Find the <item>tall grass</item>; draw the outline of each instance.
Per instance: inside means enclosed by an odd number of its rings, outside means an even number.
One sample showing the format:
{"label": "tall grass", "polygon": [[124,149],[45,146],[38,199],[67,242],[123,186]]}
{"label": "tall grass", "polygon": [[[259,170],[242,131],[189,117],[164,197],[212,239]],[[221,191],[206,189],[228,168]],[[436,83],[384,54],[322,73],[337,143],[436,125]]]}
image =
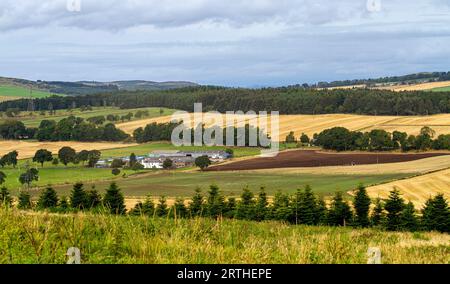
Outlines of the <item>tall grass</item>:
{"label": "tall grass", "polygon": [[275,263],[367,263],[367,247],[376,246],[382,248],[382,263],[450,263],[450,235],[434,233],[403,233],[385,232],[374,229],[355,229],[339,227],[322,227],[292,226],[276,222],[266,222],[260,223],[232,220],[190,219],[167,219],[84,213],[63,215],[59,214],[27,212],[4,208],[0,210],[0,263],[66,263],[66,249],[75,246],[81,250],[82,263]]}

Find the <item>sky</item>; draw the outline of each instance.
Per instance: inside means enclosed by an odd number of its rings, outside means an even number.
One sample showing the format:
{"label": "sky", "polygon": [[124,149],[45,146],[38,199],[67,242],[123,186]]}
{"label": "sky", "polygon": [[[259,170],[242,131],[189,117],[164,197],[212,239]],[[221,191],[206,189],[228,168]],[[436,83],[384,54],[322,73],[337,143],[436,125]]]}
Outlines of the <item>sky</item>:
{"label": "sky", "polygon": [[107,81],[139,79],[157,81],[183,80],[212,85],[252,87],[276,86],[348,79],[381,77],[427,71],[450,71],[450,0],[272,0],[43,0],[0,0],[0,76],[31,79],[72,81],[85,80]]}

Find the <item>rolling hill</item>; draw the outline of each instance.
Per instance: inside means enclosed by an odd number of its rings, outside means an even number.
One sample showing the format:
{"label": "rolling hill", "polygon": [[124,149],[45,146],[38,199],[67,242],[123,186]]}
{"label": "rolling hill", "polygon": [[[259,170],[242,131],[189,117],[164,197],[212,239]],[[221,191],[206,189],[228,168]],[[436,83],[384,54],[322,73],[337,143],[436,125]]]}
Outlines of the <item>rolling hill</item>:
{"label": "rolling hill", "polygon": [[[17,88],[21,88],[27,90],[31,88],[38,90],[42,93],[40,97],[47,96],[52,94],[81,95],[107,93],[119,91],[139,91],[137,90],[152,91],[167,90],[179,88],[198,86],[196,83],[185,81],[176,81],[160,82],[140,80],[118,81],[109,82],[87,81],[68,82],[64,81],[41,81],[43,80],[33,81],[24,79],[0,77],[0,87]],[[0,89],[0,97],[5,97],[8,95],[3,95]],[[12,95],[8,97],[24,97],[22,96],[16,96]],[[22,91],[28,95],[29,92]]]}

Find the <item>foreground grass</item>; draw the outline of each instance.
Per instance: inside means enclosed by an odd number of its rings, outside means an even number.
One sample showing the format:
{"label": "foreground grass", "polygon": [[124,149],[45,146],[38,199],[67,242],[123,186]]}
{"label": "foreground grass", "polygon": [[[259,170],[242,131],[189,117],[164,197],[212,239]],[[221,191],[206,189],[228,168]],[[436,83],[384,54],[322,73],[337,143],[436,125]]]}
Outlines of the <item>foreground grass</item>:
{"label": "foreground grass", "polygon": [[82,263],[266,263],[367,263],[367,247],[381,247],[383,263],[450,263],[450,236],[437,233],[395,233],[379,231],[375,229],[355,229],[339,227],[320,227],[292,226],[276,222],[267,222],[261,223],[231,220],[216,221],[208,219],[198,219],[178,220],[141,217],[120,217],[105,215],[52,215],[37,213],[22,213],[15,210],[0,209],[0,263],[65,263],[67,248],[75,246],[81,250]]}

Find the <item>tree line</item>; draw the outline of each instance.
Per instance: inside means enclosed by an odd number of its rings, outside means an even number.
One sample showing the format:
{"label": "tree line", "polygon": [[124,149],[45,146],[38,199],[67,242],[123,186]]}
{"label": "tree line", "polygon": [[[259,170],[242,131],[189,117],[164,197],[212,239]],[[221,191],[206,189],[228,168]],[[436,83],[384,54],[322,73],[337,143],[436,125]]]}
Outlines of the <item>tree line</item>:
{"label": "tree line", "polygon": [[[324,130],[320,134],[315,134],[312,140],[312,144],[326,149],[340,151],[351,151],[355,150],[370,151],[388,151],[401,149],[403,151],[408,151],[417,150],[423,151],[432,149],[435,150],[450,150],[450,135],[440,135],[435,138],[435,131],[429,127],[425,126],[420,131],[419,135],[409,135],[405,132],[395,131],[391,133],[380,129],[374,129],[369,132],[351,131],[343,127],[336,127]],[[293,138],[289,135],[286,140]]]}
{"label": "tree line", "polygon": [[[286,222],[292,224],[363,227],[374,227],[392,231],[407,231],[432,230],[450,233],[450,208],[442,193],[428,199],[418,215],[412,202],[406,203],[398,190],[394,189],[386,200],[376,199],[371,210],[372,201],[363,185],[359,185],[353,193],[353,202],[347,202],[342,193],[338,192],[334,195],[329,205],[315,194],[308,185],[291,195],[278,191],[271,203],[263,187],[256,196],[247,188],[244,188],[239,200],[233,197],[226,198],[216,185],[211,185],[206,196],[197,188],[194,195],[188,203],[182,198],[177,198],[173,206],[168,206],[166,197],[161,196],[156,204],[149,196],[144,202],[138,202],[128,213],[125,205],[124,198],[120,188],[113,181],[102,196],[94,187],[90,190],[86,190],[81,182],[74,185],[69,197],[63,197],[59,198],[55,190],[50,186],[41,191],[38,200],[35,204],[26,190],[19,193],[17,208],[23,209],[50,210],[54,212],[74,212],[82,210],[91,210],[95,212],[107,212],[111,214],[139,216],[179,218],[193,218],[197,217],[224,218],[257,221],[274,220]],[[7,188],[3,187],[0,192],[0,202],[12,207],[12,199]]]}
{"label": "tree line", "polygon": [[[173,132],[177,127],[181,126],[182,128],[179,138],[183,140],[185,131],[190,137],[190,141],[194,144],[195,137],[195,133],[201,134],[202,140],[206,133],[213,139],[216,139],[216,135],[222,134],[221,144],[226,145],[227,143],[227,132],[233,133],[233,145],[249,147],[252,146],[256,147],[263,146],[267,147],[270,145],[264,145],[259,137],[266,137],[268,140],[264,142],[270,143],[270,137],[258,127],[247,124],[242,127],[234,127],[234,126],[226,128],[214,127],[205,127],[205,125],[200,124],[195,128],[190,129],[184,126],[182,121],[178,122],[158,123],[155,122],[148,124],[143,128],[141,127],[137,129],[133,132],[133,137],[137,143],[142,143],[156,141],[171,141]],[[254,141],[250,141],[251,134],[256,134],[257,139]],[[241,141],[241,145],[237,141]]]}
{"label": "tree line", "polygon": [[[282,114],[315,114],[346,113],[376,115],[427,115],[450,112],[450,92],[439,92],[419,91],[397,92],[387,90],[367,89],[349,89],[320,90],[296,86],[273,88],[250,89],[246,88],[231,88],[208,86],[199,86],[172,90],[158,91],[123,91],[91,95],[59,97],[55,96],[33,100],[33,104],[36,110],[49,110],[49,105],[54,109],[66,109],[76,106],[117,106],[124,109],[148,107],[165,107],[193,112],[194,103],[202,103],[205,111],[214,110],[221,112],[232,111],[278,111]],[[9,109],[27,110],[29,106],[29,98],[0,103],[0,112]]]}
{"label": "tree line", "polygon": [[[70,147],[62,147],[58,152],[56,158],[52,152],[45,149],[40,149],[36,151],[32,161],[40,164],[43,169],[45,162],[50,162],[55,166],[61,163],[66,166],[70,163],[77,164],[81,163],[86,165],[91,168],[95,167],[101,156],[101,152],[97,150],[83,150],[79,152]],[[39,171],[37,168],[33,167],[27,162],[24,167],[25,171],[19,175],[19,181],[22,185],[26,185],[29,189],[32,183],[39,180]],[[18,163],[18,151],[12,151],[0,157],[0,167],[11,166],[16,167]],[[4,172],[0,171],[0,186],[4,183],[7,177]]]}
{"label": "tree line", "polygon": [[70,116],[59,121],[51,120],[42,120],[38,128],[29,128],[24,125],[23,122],[15,120],[8,120],[0,124],[0,137],[4,139],[36,139],[40,141],[80,141],[84,142],[103,141],[122,141],[130,137],[128,134],[121,130],[116,128],[113,123],[108,123],[104,125],[100,124],[96,117],[85,120],[80,117]]}

